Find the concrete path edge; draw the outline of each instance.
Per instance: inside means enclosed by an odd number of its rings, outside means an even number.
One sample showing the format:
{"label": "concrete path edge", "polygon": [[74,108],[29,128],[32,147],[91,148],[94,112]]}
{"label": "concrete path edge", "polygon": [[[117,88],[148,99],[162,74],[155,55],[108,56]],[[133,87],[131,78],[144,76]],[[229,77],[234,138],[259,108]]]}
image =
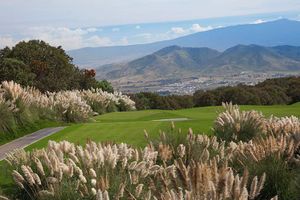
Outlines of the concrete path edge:
{"label": "concrete path edge", "polygon": [[9,153],[15,150],[16,149],[21,149],[26,147],[40,140],[49,136],[62,130],[67,127],[49,127],[51,128],[47,128],[39,130],[33,133],[29,134],[17,139],[5,144],[0,146],[0,161],[4,159],[5,159],[7,153]]}

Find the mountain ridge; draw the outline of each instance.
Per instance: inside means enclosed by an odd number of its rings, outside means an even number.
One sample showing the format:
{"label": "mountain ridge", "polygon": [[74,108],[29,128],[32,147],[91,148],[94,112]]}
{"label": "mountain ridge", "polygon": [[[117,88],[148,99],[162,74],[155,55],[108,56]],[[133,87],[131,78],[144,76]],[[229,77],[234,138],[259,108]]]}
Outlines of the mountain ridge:
{"label": "mountain ridge", "polygon": [[[144,56],[138,59],[125,63],[113,64],[107,65],[98,69],[100,76],[99,78],[104,78],[109,80],[124,79],[149,80],[173,78],[177,78],[190,77],[194,75],[205,74],[232,73],[239,71],[253,71],[257,72],[262,71],[287,71],[300,70],[300,47],[283,45],[279,46],[271,47],[260,46],[251,44],[253,45],[237,45],[228,49],[223,52],[208,48],[202,48],[186,47],[172,46],[164,48],[149,55]],[[282,51],[287,48],[290,51]]]}
{"label": "mountain ridge", "polygon": [[263,46],[272,46],[285,45],[300,46],[300,42],[299,38],[300,32],[300,22],[286,19],[279,19],[281,20],[272,21],[259,24],[247,24],[231,26],[196,33],[170,40],[163,41],[146,44],[140,44],[125,46],[99,47],[91,47],[68,51],[69,55],[74,58],[74,63],[83,66],[96,67],[101,65],[129,61],[152,53],[168,46],[176,45],[186,47],[206,47],[222,51],[236,45],[241,44],[247,45],[251,44],[255,44]]}

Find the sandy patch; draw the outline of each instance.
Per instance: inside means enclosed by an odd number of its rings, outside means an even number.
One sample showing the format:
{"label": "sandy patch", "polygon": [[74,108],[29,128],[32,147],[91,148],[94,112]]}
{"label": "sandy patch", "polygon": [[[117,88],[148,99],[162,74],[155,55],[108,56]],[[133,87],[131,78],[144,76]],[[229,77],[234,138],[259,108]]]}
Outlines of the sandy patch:
{"label": "sandy patch", "polygon": [[176,121],[187,121],[191,119],[185,118],[169,118],[171,119],[166,119],[152,120],[153,121],[166,122],[171,121],[175,122]]}

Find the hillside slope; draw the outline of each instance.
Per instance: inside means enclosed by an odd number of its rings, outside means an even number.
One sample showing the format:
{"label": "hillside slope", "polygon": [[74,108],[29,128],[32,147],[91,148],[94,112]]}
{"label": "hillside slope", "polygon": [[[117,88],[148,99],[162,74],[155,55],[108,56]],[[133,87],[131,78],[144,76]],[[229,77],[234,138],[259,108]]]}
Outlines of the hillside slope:
{"label": "hillside slope", "polygon": [[[127,63],[115,65],[112,64],[107,66],[107,69],[113,70],[107,73],[104,77],[105,78],[111,79],[123,77],[127,77],[139,75],[149,79],[166,78],[168,75],[173,77],[178,75],[189,74],[202,70],[207,65],[209,60],[215,58],[220,54],[218,51],[207,48],[184,48],[177,46],[171,46],[162,49],[154,53],[132,61]],[[100,68],[100,74],[103,74],[104,70],[103,72]]]}
{"label": "hillside slope", "polygon": [[289,71],[300,70],[300,60],[299,47],[285,46],[267,47],[255,45],[238,45],[221,52],[207,48],[196,48],[173,46],[164,48],[154,53],[126,63],[107,65],[98,69],[99,78],[103,78],[111,80],[124,78],[128,79],[145,80],[151,81],[156,79],[181,78],[185,78],[205,73],[205,74],[228,73],[243,71]]}

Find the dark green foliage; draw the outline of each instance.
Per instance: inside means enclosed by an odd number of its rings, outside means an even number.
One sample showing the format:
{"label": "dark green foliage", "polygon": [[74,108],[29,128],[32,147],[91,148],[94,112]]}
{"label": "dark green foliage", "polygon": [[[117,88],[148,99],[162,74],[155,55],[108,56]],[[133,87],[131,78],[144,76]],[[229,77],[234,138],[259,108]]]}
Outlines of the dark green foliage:
{"label": "dark green foliage", "polygon": [[218,88],[213,90],[205,91],[200,90],[195,92],[193,96],[195,106],[203,106],[220,105],[224,102],[231,102],[235,104],[244,105],[264,105],[287,104],[291,104],[300,101],[300,77],[290,77],[288,78],[269,79],[263,82],[254,86],[239,85],[234,87],[224,87]]}
{"label": "dark green foliage", "polygon": [[17,83],[24,85],[33,85],[35,76],[35,74],[31,72],[30,68],[21,61],[18,60],[13,58],[5,58],[2,60],[0,60],[0,82],[2,82],[6,80],[9,81],[13,80],[14,81]]}
{"label": "dark green foliage", "polygon": [[160,95],[156,93],[146,92],[141,92],[139,93],[130,95],[131,99],[136,102],[136,109],[140,110],[151,109],[165,109],[170,110],[188,108],[192,108],[194,105],[193,101],[193,97],[188,95],[180,95],[160,96]]}
{"label": "dark green foliage", "polygon": [[111,83],[106,80],[101,80],[103,81],[97,81],[96,86],[96,88],[99,88],[103,90],[104,91],[106,91],[112,93],[114,92],[114,90],[111,84]]}
{"label": "dark green foliage", "polygon": [[202,90],[199,90],[195,92],[193,96],[193,101],[194,99],[195,105],[196,107],[201,106],[208,106],[215,105],[216,103],[216,97],[213,93],[209,93]]}
{"label": "dark green foliage", "polygon": [[33,86],[44,92],[47,91],[55,91],[77,89],[81,89],[100,88],[105,91],[113,91],[112,85],[106,81],[102,81],[100,82],[95,79],[95,71],[91,70],[81,70],[72,63],[72,58],[68,56],[64,50],[60,47],[54,47],[42,41],[36,40],[32,40],[27,42],[21,42],[11,49],[6,47],[0,51],[0,81],[11,80],[26,86]]}
{"label": "dark green foliage", "polygon": [[[281,156],[275,155],[271,155],[257,162],[249,158],[244,160],[245,161],[244,165],[246,165],[249,172],[249,178],[251,179],[255,176],[260,176],[264,173],[266,173],[266,181],[260,195],[255,200],[263,200],[270,199],[278,194],[278,199],[283,200],[297,200],[300,198],[299,185],[299,169],[296,167],[294,168],[288,164],[286,160]],[[242,174],[245,167],[239,165],[238,161],[232,163],[232,166]]]}
{"label": "dark green foliage", "polygon": [[153,109],[164,109],[168,110],[189,108],[193,107],[212,106],[220,105],[224,102],[232,102],[233,104],[246,105],[266,105],[289,104],[295,103],[300,101],[300,77],[290,77],[288,78],[269,79],[255,86],[238,85],[233,87],[222,87],[212,90],[205,91],[201,90],[196,91],[193,95],[176,95],[162,96],[156,93],[146,92],[142,92],[130,95],[132,100],[136,102],[136,107],[138,110]]}

